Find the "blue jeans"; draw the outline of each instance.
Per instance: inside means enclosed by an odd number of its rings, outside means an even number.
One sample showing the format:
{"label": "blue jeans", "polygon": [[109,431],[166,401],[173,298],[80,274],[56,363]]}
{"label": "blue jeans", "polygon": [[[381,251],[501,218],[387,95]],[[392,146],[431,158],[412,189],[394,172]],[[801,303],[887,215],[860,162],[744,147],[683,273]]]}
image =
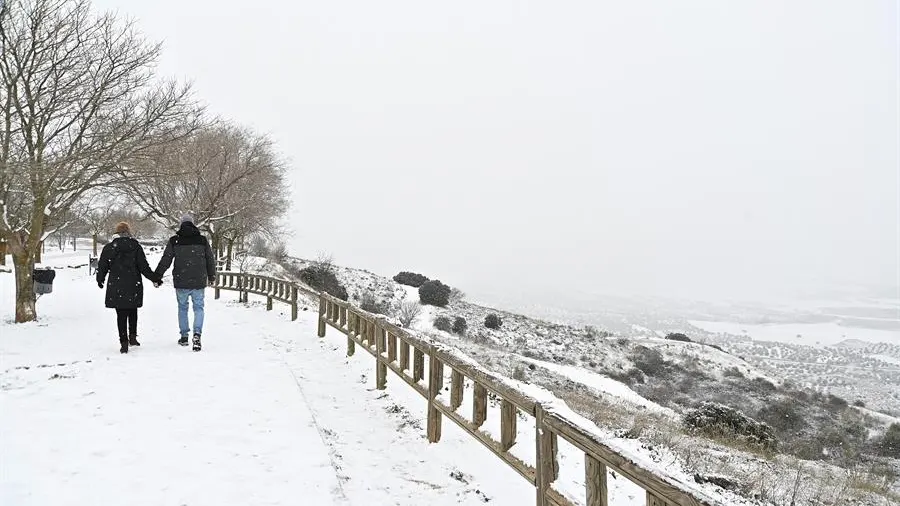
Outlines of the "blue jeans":
{"label": "blue jeans", "polygon": [[176,294],[178,305],[178,316],[180,336],[188,336],[190,331],[188,319],[188,300],[191,299],[193,307],[193,332],[196,334],[202,334],[202,330],[204,318],[204,303],[205,289],[192,289],[176,288]]}

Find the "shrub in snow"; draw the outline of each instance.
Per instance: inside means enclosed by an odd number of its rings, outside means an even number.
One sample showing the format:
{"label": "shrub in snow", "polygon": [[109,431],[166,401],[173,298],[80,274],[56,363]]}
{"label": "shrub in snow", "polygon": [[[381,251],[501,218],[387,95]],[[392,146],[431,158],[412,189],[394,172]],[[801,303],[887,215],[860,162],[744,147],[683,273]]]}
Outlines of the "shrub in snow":
{"label": "shrub in snow", "polygon": [[440,316],[435,319],[433,323],[434,327],[440,330],[447,332],[452,332],[453,324],[449,317],[444,316]]}
{"label": "shrub in snow", "polygon": [[655,377],[664,376],[667,372],[670,364],[664,359],[662,354],[658,350],[645,347],[646,346],[637,346],[634,350],[631,355],[632,360],[636,368],[648,376]]}
{"label": "shrub in snow", "polygon": [[719,437],[732,437],[764,448],[773,449],[778,445],[774,429],[767,424],[754,420],[736,409],[716,403],[704,402],[699,407],[688,412],[683,419],[683,423],[689,430]]}
{"label": "shrub in snow", "polygon": [[403,271],[393,277],[394,281],[400,284],[418,288],[430,280],[427,277],[421,274],[417,273]]}
{"label": "shrub in snow", "polygon": [[457,304],[463,301],[466,296],[464,292],[457,288],[452,288],[450,293],[449,302],[452,304]]}
{"label": "shrub in snow", "polygon": [[349,298],[346,288],[339,282],[333,270],[328,269],[318,265],[315,265],[302,269],[299,273],[300,280],[316,290],[323,291],[335,297],[345,301]]}
{"label": "shrub in snow", "polygon": [[831,410],[837,412],[843,411],[849,407],[849,403],[844,399],[840,397],[836,396],[832,394],[828,394],[827,399],[827,407]]}
{"label": "shrub in snow", "polygon": [[455,317],[453,324],[452,331],[454,334],[461,335],[465,335],[467,328],[467,323],[464,317]]}
{"label": "shrub in snow", "polygon": [[448,304],[451,291],[450,287],[442,283],[438,279],[426,282],[419,287],[419,292],[420,302],[425,305],[430,305],[444,307]]}
{"label": "shrub in snow", "polygon": [[886,457],[891,457],[896,459],[900,459],[900,423],[893,423],[888,428],[884,435],[876,442],[876,447],[879,454]]}
{"label": "shrub in snow", "polygon": [[783,398],[773,402],[761,408],[757,414],[758,418],[768,423],[778,430],[786,432],[789,431],[793,432],[804,428],[808,425],[803,415],[800,410],[801,404],[790,398]]}
{"label": "shrub in snow", "polygon": [[670,333],[664,337],[665,339],[683,342],[692,342],[692,340],[686,335],[682,333]]}
{"label": "shrub in snow", "polygon": [[757,377],[750,380],[749,384],[751,391],[755,392],[763,396],[767,396],[777,391],[777,387],[771,382],[761,377]]}
{"label": "shrub in snow", "polygon": [[494,314],[488,314],[485,319],[484,326],[490,329],[499,329],[502,325],[502,319],[498,315]]}
{"label": "shrub in snow", "polygon": [[408,300],[401,303],[399,311],[397,315],[401,323],[404,328],[409,328],[421,312],[421,305],[415,301]]}
{"label": "shrub in snow", "polygon": [[383,301],[379,301],[373,293],[367,292],[360,297],[359,296],[360,304],[360,308],[368,312],[376,314],[387,315],[390,313],[390,309],[389,304]]}
{"label": "shrub in snow", "polygon": [[741,379],[745,378],[744,374],[736,367],[732,367],[727,369],[722,373],[726,377],[732,377]]}

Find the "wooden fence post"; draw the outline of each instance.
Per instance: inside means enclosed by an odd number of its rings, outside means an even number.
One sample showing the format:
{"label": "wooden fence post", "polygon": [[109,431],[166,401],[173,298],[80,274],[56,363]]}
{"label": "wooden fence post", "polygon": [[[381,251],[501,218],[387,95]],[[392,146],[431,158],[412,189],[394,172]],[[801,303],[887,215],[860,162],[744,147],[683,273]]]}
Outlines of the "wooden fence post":
{"label": "wooden fence post", "polygon": [[517,410],[515,404],[503,398],[501,406],[501,447],[503,451],[508,451],[516,444],[517,428]]}
{"label": "wooden fence post", "polygon": [[435,443],[439,442],[441,438],[442,420],[442,415],[435,405],[437,396],[439,395],[443,385],[443,365],[436,355],[433,345],[430,350],[429,373],[428,407],[427,416],[427,432],[429,443]]}
{"label": "wooden fence post", "polygon": [[344,329],[347,329],[347,308],[345,307],[340,307],[339,312],[340,310],[340,327]]}
{"label": "wooden fence post", "polygon": [[404,340],[401,340],[400,347],[400,358],[399,358],[401,370],[404,371],[409,371],[410,359],[409,354],[410,350],[410,346],[408,342]]}
{"label": "wooden fence post", "polygon": [[292,317],[292,321],[296,321],[298,317],[298,286],[291,284],[291,297]]}
{"label": "wooden fence post", "polygon": [[585,470],[586,496],[586,506],[608,506],[608,494],[606,466],[589,455],[585,454]]}
{"label": "wooden fence post", "polygon": [[214,286],[215,286],[214,293],[214,298],[219,300],[220,296],[220,287],[222,284],[223,276],[222,274],[217,272],[215,277],[215,281]]}
{"label": "wooden fence post", "polygon": [[374,328],[376,351],[375,357],[376,359],[376,388],[383,391],[386,387],[387,375],[387,367],[384,361],[383,354],[385,350],[385,346],[383,322],[384,318],[382,317],[376,317]]}
{"label": "wooden fence post", "polygon": [[453,368],[451,375],[451,408],[454,410],[458,409],[462,403],[464,391],[464,377],[461,373],[454,369]]}
{"label": "wooden fence post", "polygon": [[237,279],[237,285],[239,300],[237,301],[242,302],[243,302],[243,293],[242,289],[243,281],[243,276],[238,274]]}
{"label": "wooden fence post", "polygon": [[544,411],[542,406],[538,404],[535,411],[536,431],[536,481],[537,495],[536,502],[537,506],[548,506],[552,504],[547,497],[552,487],[552,483],[558,478],[559,468],[557,457],[557,435],[544,427]]}
{"label": "wooden fence post", "polygon": [[352,336],[356,335],[358,326],[358,321],[354,313],[347,308],[347,329],[347,356],[349,357],[355,355],[355,342]]}
{"label": "wooden fence post", "polygon": [[318,323],[318,337],[324,338],[326,334],[326,323],[325,319],[326,305],[326,300],[324,296],[320,294],[319,316]]}
{"label": "wooden fence post", "polygon": [[486,420],[487,414],[487,393],[486,388],[476,381],[474,382],[473,401],[473,418],[472,422],[475,427],[481,427]]}
{"label": "wooden fence post", "polygon": [[420,381],[424,379],[424,355],[423,351],[419,350],[418,348],[414,348],[413,373],[413,380],[416,382]]}
{"label": "wooden fence post", "polygon": [[391,332],[387,332],[387,359],[389,363],[394,363],[397,359],[397,336]]}

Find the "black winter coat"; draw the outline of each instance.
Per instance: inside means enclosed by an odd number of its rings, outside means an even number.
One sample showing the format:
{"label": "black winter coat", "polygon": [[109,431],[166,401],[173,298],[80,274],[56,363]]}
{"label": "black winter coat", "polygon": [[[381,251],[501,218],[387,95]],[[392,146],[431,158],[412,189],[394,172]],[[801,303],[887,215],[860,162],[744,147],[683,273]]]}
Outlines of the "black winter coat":
{"label": "black winter coat", "polygon": [[106,296],[105,303],[107,308],[126,309],[141,308],[143,303],[143,286],[141,275],[154,282],[159,279],[150,268],[141,245],[133,238],[129,236],[117,236],[114,240],[107,244],[103,249],[99,259],[96,276],[97,282],[103,282],[109,274],[106,286]]}
{"label": "black winter coat", "polygon": [[185,222],[180,227],[175,236],[170,238],[155,273],[158,277],[162,277],[174,260],[173,277],[173,284],[174,288],[191,289],[203,289],[215,279],[216,269],[216,260],[206,237],[204,237],[193,223]]}

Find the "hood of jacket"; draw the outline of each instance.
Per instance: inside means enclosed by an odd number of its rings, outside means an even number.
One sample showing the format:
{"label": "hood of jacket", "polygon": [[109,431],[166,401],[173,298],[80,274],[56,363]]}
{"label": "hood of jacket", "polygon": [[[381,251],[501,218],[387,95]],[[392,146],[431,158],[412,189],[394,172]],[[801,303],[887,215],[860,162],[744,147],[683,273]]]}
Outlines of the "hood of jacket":
{"label": "hood of jacket", "polygon": [[183,237],[197,236],[201,235],[199,229],[193,223],[189,222],[183,222],[180,226],[176,234]]}
{"label": "hood of jacket", "polygon": [[131,251],[136,249],[139,245],[137,241],[133,239],[132,235],[126,234],[115,234],[111,242],[115,247],[118,251]]}

